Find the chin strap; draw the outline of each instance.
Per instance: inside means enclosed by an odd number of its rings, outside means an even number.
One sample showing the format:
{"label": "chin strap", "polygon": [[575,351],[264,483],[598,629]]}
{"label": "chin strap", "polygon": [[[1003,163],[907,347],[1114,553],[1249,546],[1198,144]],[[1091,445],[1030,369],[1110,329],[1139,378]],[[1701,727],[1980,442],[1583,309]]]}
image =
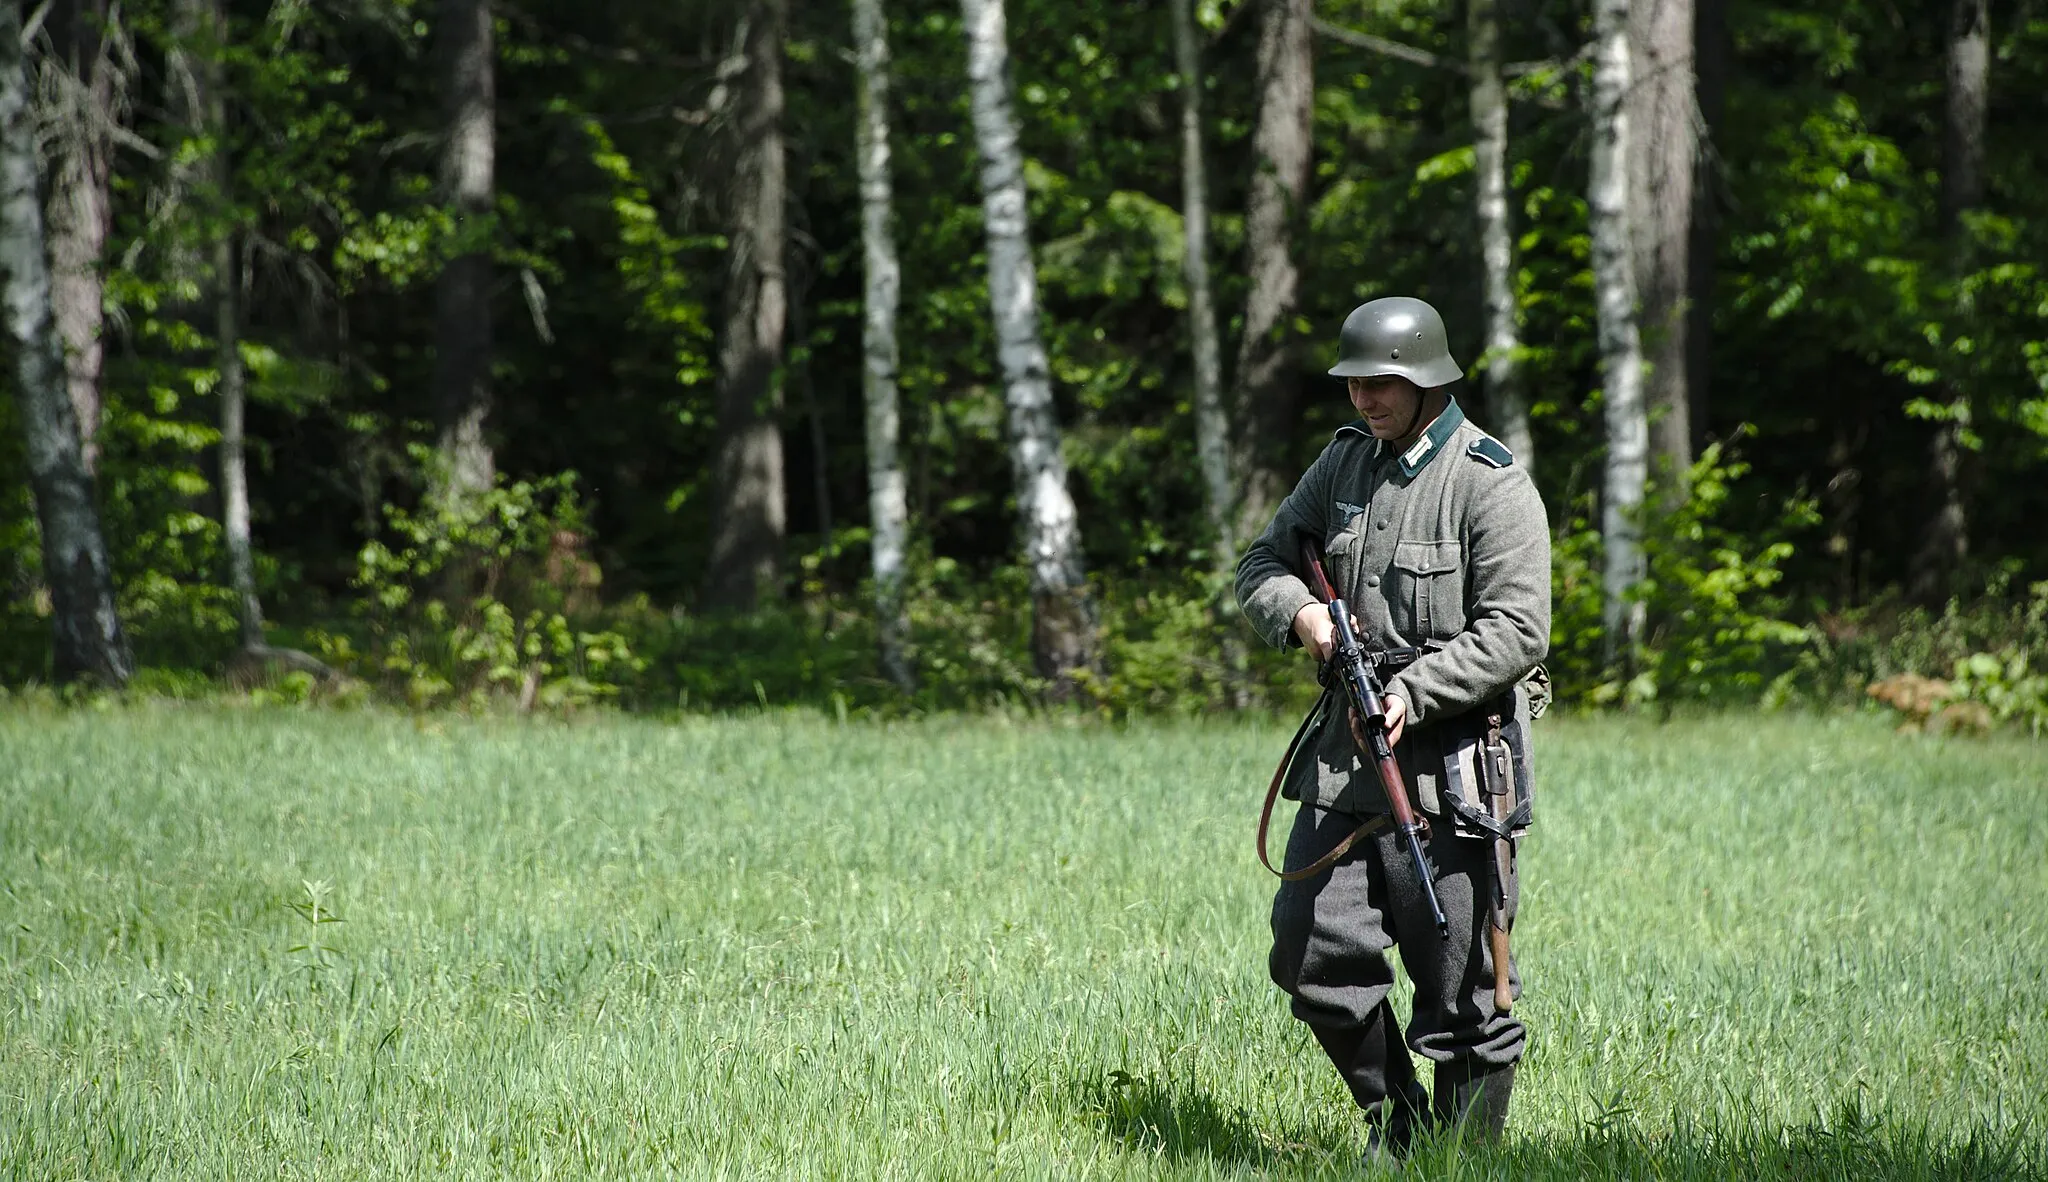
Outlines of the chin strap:
{"label": "chin strap", "polygon": [[1429,394],[1429,390],[1422,390],[1415,410],[1411,417],[1409,424],[1397,438],[1404,442],[1408,441],[1415,432],[1421,416],[1426,406]]}

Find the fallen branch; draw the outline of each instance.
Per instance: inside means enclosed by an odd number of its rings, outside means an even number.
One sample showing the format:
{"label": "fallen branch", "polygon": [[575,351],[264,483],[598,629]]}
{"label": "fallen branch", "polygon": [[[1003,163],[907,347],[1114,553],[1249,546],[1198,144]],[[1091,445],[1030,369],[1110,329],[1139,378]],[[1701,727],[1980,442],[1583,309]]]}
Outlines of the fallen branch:
{"label": "fallen branch", "polygon": [[224,673],[225,679],[239,689],[247,690],[269,683],[285,673],[300,672],[309,674],[322,683],[339,682],[345,678],[342,673],[313,656],[300,650],[262,645],[246,646],[227,661]]}
{"label": "fallen branch", "polygon": [[[1320,18],[1313,18],[1311,27],[1318,34],[1338,42],[1425,67],[1447,69],[1462,73],[1470,73],[1468,63],[1401,42],[1333,24]],[[1568,69],[1586,60],[1590,51],[1589,45],[1565,60],[1552,58],[1506,63],[1501,68],[1503,77],[1514,78],[1554,69]]]}

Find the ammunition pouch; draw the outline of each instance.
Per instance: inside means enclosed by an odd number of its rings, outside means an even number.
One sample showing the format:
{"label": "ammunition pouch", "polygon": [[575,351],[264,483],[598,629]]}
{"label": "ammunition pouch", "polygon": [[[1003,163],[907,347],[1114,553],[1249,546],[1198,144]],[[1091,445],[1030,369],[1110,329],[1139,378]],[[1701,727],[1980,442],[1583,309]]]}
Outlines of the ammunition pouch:
{"label": "ammunition pouch", "polygon": [[1434,729],[1443,760],[1434,800],[1423,799],[1422,809],[1448,821],[1452,831],[1459,836],[1489,840],[1516,839],[1526,833],[1533,819],[1533,776],[1524,724],[1516,715],[1512,691]]}

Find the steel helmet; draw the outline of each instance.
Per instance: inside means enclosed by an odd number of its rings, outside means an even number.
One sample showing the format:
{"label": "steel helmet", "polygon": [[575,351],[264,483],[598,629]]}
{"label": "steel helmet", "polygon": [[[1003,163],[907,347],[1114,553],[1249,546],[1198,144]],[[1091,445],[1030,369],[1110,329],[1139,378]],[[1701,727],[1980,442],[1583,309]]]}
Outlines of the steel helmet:
{"label": "steel helmet", "polygon": [[1445,327],[1436,309],[1420,299],[1400,296],[1375,299],[1352,310],[1340,330],[1340,358],[1329,374],[1340,377],[1400,376],[1425,389],[1443,386],[1464,376],[1461,369],[1450,355]]}

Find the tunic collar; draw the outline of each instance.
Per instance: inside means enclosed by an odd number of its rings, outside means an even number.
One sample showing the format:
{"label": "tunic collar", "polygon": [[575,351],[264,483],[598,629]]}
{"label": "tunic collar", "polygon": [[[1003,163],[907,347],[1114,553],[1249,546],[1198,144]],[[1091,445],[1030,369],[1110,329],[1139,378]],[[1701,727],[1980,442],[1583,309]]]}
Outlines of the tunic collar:
{"label": "tunic collar", "polygon": [[[1454,395],[1447,395],[1447,405],[1443,411],[1396,460],[1404,479],[1411,479],[1445,449],[1451,437],[1465,421],[1465,416]],[[1386,457],[1391,444],[1373,437],[1363,420],[1342,426],[1339,431],[1353,431],[1375,441],[1375,460]]]}

